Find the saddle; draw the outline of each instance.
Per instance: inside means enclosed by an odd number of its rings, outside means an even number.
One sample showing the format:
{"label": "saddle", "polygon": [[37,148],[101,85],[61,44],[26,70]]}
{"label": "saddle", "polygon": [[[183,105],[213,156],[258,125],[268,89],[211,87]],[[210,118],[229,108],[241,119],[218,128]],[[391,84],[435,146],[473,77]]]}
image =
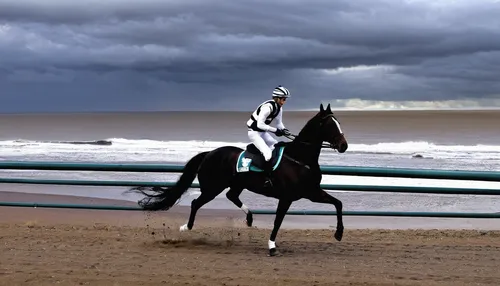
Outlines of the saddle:
{"label": "saddle", "polygon": [[[257,149],[253,143],[247,145],[245,150],[240,153],[236,165],[236,172],[247,172],[251,171],[256,172],[263,172],[265,164],[265,160],[261,152]],[[276,144],[272,154],[271,163],[274,171],[280,164],[285,146],[280,142]]]}

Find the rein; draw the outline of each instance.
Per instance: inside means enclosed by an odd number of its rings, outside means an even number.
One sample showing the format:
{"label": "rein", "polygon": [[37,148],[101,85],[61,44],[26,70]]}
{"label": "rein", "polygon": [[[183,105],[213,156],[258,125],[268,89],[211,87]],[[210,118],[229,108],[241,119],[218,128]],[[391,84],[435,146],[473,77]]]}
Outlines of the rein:
{"label": "rein", "polygon": [[[334,149],[331,143],[327,143],[323,142],[322,141],[321,148],[329,148]],[[297,136],[298,135],[291,134],[289,135],[283,135],[287,138],[293,141]],[[325,119],[333,116],[333,114],[329,114],[325,116],[321,119],[320,127],[323,123],[324,118]],[[314,144],[309,142],[303,141],[299,141],[298,143],[304,144],[307,145],[312,145]],[[333,141],[337,141],[337,139],[341,136],[343,136],[343,133],[341,133],[335,137]]]}
{"label": "rein", "polygon": [[[289,135],[283,135],[287,138],[293,141],[297,136],[298,135],[291,134]],[[322,142],[321,148],[332,148],[330,143],[328,143]],[[314,144],[309,142],[303,141],[298,141],[298,143],[308,145],[312,145]]]}

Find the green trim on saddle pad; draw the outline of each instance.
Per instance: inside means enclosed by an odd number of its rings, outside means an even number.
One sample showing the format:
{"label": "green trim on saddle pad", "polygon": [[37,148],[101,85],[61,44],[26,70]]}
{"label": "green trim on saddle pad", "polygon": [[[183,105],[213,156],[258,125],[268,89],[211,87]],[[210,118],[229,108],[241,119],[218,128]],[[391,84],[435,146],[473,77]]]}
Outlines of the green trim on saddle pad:
{"label": "green trim on saddle pad", "polygon": [[[256,172],[263,172],[262,168],[257,167],[252,164],[252,158],[256,156],[252,154],[248,157],[245,156],[247,151],[246,150],[241,152],[238,158],[236,165],[236,171],[239,172],[247,172],[251,171]],[[278,152],[278,154],[276,162],[273,167],[273,171],[278,167],[281,161],[284,151],[285,146],[280,146]],[[274,160],[274,157],[273,159],[270,160]]]}

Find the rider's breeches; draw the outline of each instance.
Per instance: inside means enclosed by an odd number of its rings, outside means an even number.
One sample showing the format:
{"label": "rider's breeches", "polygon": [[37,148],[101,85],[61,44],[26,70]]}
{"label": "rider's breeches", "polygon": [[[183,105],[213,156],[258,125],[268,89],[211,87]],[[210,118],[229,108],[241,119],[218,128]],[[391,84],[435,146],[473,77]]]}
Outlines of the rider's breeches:
{"label": "rider's breeches", "polygon": [[270,160],[272,156],[272,151],[274,150],[274,146],[278,141],[267,132],[261,132],[250,130],[248,132],[248,136],[251,142],[260,150],[264,157],[266,161]]}

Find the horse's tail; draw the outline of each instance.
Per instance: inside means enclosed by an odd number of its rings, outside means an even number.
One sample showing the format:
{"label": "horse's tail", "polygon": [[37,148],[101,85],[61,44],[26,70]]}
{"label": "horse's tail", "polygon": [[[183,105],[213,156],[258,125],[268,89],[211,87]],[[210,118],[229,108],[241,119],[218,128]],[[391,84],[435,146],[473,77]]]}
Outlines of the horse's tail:
{"label": "horse's tail", "polygon": [[[186,163],[181,176],[174,186],[170,187],[160,187],[162,186],[147,187],[141,186],[132,188],[128,191],[140,193],[146,196],[137,203],[144,209],[152,211],[159,210],[169,210],[176,202],[187,190],[191,185],[197,175],[199,167],[206,156],[209,152],[208,151],[197,154]],[[150,194],[145,191],[151,191],[154,194]]]}

